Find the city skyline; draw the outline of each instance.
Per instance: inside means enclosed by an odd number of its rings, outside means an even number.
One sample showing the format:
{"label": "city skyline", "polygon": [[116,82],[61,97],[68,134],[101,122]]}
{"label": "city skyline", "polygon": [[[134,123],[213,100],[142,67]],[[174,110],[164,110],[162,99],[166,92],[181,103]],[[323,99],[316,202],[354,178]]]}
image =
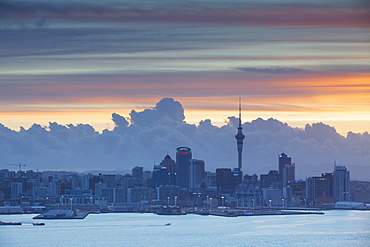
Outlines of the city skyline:
{"label": "city skyline", "polygon": [[206,116],[217,126],[223,126],[227,117],[235,115],[235,99],[242,96],[244,109],[249,113],[242,118],[249,122],[260,117],[264,119],[275,118],[294,127],[304,128],[305,124],[321,122],[333,126],[344,136],[349,132],[362,133],[369,131],[370,122],[369,81],[369,6],[365,1],[331,0],[324,3],[317,1],[264,0],[245,3],[238,1],[186,1],[181,3],[167,0],[156,3],[149,1],[114,1],[101,3],[97,1],[82,4],[74,0],[64,1],[60,3],[41,0],[13,1],[1,2],[1,53],[3,58],[0,62],[0,122],[11,129],[28,128],[35,123],[46,125],[51,122],[62,124],[89,124],[99,131],[115,128],[110,122],[110,114],[115,112],[127,117],[132,109],[142,111],[163,97],[172,97],[181,102],[187,110],[186,122],[197,125]]}
{"label": "city skyline", "polygon": [[291,246],[296,245],[319,246],[370,246],[370,61],[370,2],[366,0],[162,0],[158,1],[144,0],[62,0],[0,0],[0,245],[9,246],[78,246],[191,246]]}

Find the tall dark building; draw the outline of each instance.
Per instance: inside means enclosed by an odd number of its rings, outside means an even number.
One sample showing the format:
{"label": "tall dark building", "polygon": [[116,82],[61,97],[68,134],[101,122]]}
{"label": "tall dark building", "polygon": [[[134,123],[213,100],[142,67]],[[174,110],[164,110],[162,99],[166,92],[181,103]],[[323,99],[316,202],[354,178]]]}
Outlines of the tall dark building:
{"label": "tall dark building", "polygon": [[263,188],[279,188],[280,184],[280,177],[277,170],[270,170],[268,174],[261,174],[260,177],[260,187]]}
{"label": "tall dark building", "polygon": [[234,172],[229,168],[217,168],[216,171],[216,182],[217,188],[219,193],[231,194],[231,193],[235,192],[235,189],[239,182],[239,180],[238,173]]}
{"label": "tall dark building", "polygon": [[157,187],[161,185],[175,185],[176,183],[175,178],[175,161],[168,155],[165,156],[165,157],[159,165],[155,165],[153,171],[152,179],[152,183],[154,187]]}
{"label": "tall dark building", "polygon": [[284,153],[282,153],[278,156],[279,160],[279,173],[281,177],[281,181],[282,179],[284,168],[287,165],[291,166],[291,157],[289,157]]}
{"label": "tall dark building", "polygon": [[189,173],[189,162],[192,158],[192,156],[191,149],[187,147],[179,147],[178,149],[177,147],[176,160],[176,185],[180,186],[182,188],[189,188],[189,180],[190,182]]}
{"label": "tall dark building", "polygon": [[138,186],[142,185],[143,173],[143,167],[142,167],[137,166],[132,169],[132,174],[134,181],[135,185]]}
{"label": "tall dark building", "polygon": [[309,201],[312,202],[319,198],[324,198],[328,197],[329,194],[330,196],[330,190],[329,179],[324,177],[310,177],[306,179],[306,195]]}
{"label": "tall dark building", "polygon": [[333,197],[333,173],[324,173],[323,172],[322,177],[327,179],[329,184],[329,193],[328,191],[327,197]]}
{"label": "tall dark building", "polygon": [[166,168],[168,173],[169,178],[168,183],[168,185],[176,185],[176,164],[174,160],[167,154],[163,160],[161,161],[160,166]]}
{"label": "tall dark building", "polygon": [[243,175],[242,162],[242,155],[243,145],[243,141],[245,137],[243,134],[242,130],[241,111],[241,103],[239,98],[239,120],[238,131],[235,137],[237,141],[238,160],[238,170],[239,176],[238,174],[239,179],[239,183],[241,183]]}
{"label": "tall dark building", "polygon": [[200,189],[201,188],[201,184],[203,181],[205,177],[205,162],[202,160],[195,159],[191,159],[189,165],[189,189],[192,190]]}

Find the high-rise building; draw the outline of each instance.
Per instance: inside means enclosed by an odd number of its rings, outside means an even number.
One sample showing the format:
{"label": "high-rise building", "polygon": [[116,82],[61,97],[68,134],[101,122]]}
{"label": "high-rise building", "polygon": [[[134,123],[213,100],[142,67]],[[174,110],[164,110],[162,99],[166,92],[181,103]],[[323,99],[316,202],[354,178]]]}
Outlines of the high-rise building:
{"label": "high-rise building", "polygon": [[134,182],[134,183],[136,186],[140,186],[142,185],[143,173],[143,167],[142,167],[137,166],[132,169],[132,174]]}
{"label": "high-rise building", "polygon": [[345,166],[338,166],[334,163],[333,182],[333,197],[338,201],[349,201],[350,199],[350,173]]}
{"label": "high-rise building", "polygon": [[134,187],[134,183],[133,176],[129,174],[126,174],[122,176],[122,186],[123,188],[127,188]]}
{"label": "high-rise building", "polygon": [[176,185],[180,186],[182,188],[189,188],[189,162],[192,158],[192,156],[191,149],[187,147],[179,147],[178,149],[177,147],[176,160]]}
{"label": "high-rise building", "polygon": [[329,182],[328,178],[322,177],[310,177],[306,179],[306,195],[309,202],[314,202],[319,198],[324,198],[329,197],[330,193],[330,189]]}
{"label": "high-rise building", "polygon": [[327,196],[328,197],[333,197],[333,173],[323,173],[321,177],[326,178],[328,181],[329,186],[329,190]]}
{"label": "high-rise building", "polygon": [[134,179],[142,179],[143,175],[143,167],[141,167],[137,166],[133,168],[132,171],[132,175]]}
{"label": "high-rise building", "polygon": [[189,188],[192,189],[197,189],[201,188],[201,184],[205,176],[205,162],[202,160],[195,159],[191,159],[189,165]]}
{"label": "high-rise building", "polygon": [[260,187],[263,188],[279,188],[280,184],[280,178],[279,174],[277,170],[270,170],[268,174],[261,174],[260,177]]}
{"label": "high-rise building", "polygon": [[205,171],[205,187],[208,188],[216,188],[217,186],[216,178],[216,174],[215,172],[211,172],[207,171],[206,173]]}
{"label": "high-rise building", "polygon": [[155,165],[153,170],[152,181],[153,187],[157,187],[161,185],[174,185],[176,184],[175,177],[176,179],[175,172],[175,161],[168,155],[166,155],[162,162],[158,165]]}
{"label": "high-rise building", "polygon": [[167,154],[160,164],[160,165],[163,169],[165,166],[168,174],[168,185],[176,185],[176,162]]}
{"label": "high-rise building", "polygon": [[86,174],[88,175],[81,174],[80,177],[80,188],[84,190],[88,190],[89,188],[89,181],[91,174]]}
{"label": "high-rise building", "polygon": [[95,190],[94,188],[95,193],[94,194],[98,196],[101,196],[102,190],[102,189],[107,188],[108,188],[107,184],[105,183],[100,182],[95,184]]}
{"label": "high-rise building", "polygon": [[152,172],[150,171],[143,171],[143,181],[142,183],[143,187],[151,187],[152,185]]}
{"label": "high-rise building", "polygon": [[284,167],[287,165],[291,165],[291,157],[289,157],[284,153],[282,153],[278,156],[279,160],[279,173],[281,177],[281,181],[282,180],[283,172]]}
{"label": "high-rise building", "polygon": [[306,181],[299,180],[297,181],[292,181],[292,182],[288,184],[292,189],[292,193],[293,197],[298,198],[302,197],[304,192],[306,191]]}
{"label": "high-rise building", "polygon": [[13,178],[15,176],[15,172],[14,171],[10,171],[7,169],[1,169],[0,172],[0,183],[4,182],[9,179]]}
{"label": "high-rise building", "polygon": [[282,187],[285,187],[290,183],[294,181],[295,181],[295,165],[294,163],[292,164],[285,164],[284,169],[283,167],[282,180]]}
{"label": "high-rise building", "polygon": [[239,98],[239,120],[238,131],[235,137],[237,141],[238,160],[238,177],[239,181],[237,182],[241,183],[243,175],[242,162],[242,155],[243,145],[243,141],[245,137],[242,131],[243,127],[242,129],[241,112],[241,102]]}
{"label": "high-rise building", "polygon": [[217,188],[219,193],[229,194],[235,192],[236,186],[238,185],[239,181],[239,173],[234,171],[234,172],[229,168],[217,168],[216,171],[216,182]]}

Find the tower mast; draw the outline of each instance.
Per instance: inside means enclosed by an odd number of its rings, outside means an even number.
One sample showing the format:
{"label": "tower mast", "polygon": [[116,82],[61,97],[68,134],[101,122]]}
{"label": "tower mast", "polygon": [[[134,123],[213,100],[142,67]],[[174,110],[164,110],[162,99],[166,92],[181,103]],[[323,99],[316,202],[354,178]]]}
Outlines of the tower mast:
{"label": "tower mast", "polygon": [[237,141],[238,160],[238,167],[239,177],[239,181],[241,184],[243,174],[242,163],[242,155],[243,145],[243,141],[245,137],[242,131],[243,127],[242,129],[241,111],[241,98],[239,98],[239,120],[238,131],[235,137]]}

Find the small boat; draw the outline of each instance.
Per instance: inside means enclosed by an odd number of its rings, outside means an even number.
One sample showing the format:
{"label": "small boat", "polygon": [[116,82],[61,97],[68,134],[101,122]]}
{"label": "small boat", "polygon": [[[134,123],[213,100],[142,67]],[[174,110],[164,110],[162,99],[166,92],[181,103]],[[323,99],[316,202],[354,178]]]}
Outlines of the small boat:
{"label": "small boat", "polygon": [[172,224],[168,223],[166,224],[164,225],[166,226],[170,226]]}
{"label": "small boat", "polygon": [[44,223],[40,223],[34,222],[36,223],[32,223],[34,227],[35,226],[43,226],[46,224]]}

